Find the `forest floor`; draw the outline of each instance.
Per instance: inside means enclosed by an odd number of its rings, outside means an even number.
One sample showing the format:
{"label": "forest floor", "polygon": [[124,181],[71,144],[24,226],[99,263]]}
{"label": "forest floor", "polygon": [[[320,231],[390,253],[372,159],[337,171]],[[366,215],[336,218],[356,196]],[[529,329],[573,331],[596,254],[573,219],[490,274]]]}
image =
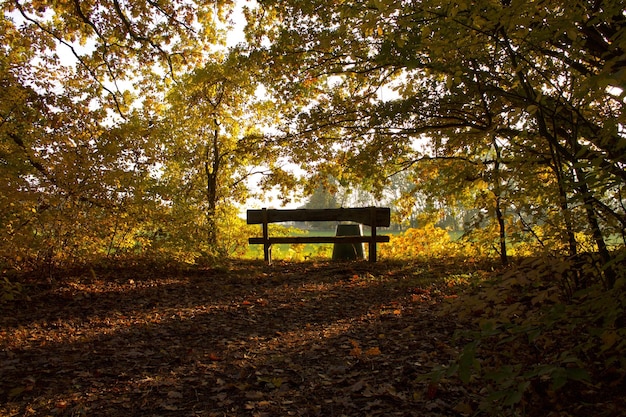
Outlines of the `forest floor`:
{"label": "forest floor", "polygon": [[460,277],[481,279],[495,272],[489,265],[433,261],[427,264],[318,262],[265,264],[244,261],[213,269],[173,270],[146,268],[95,269],[29,287],[29,298],[0,305],[0,416],[450,416],[473,416],[484,388],[447,377],[435,382],[423,376],[459,357],[464,342],[454,334],[464,326],[453,316],[445,314],[444,304],[463,288]]}

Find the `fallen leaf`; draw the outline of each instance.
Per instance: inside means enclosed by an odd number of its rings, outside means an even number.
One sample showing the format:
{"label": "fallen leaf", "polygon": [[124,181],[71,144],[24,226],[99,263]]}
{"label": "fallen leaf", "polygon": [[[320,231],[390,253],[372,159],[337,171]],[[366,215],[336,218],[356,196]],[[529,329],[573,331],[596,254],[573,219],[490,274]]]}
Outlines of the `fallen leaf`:
{"label": "fallen leaf", "polygon": [[264,399],[264,394],[262,392],[258,391],[250,391],[245,394],[245,397],[250,400],[261,400],[263,397]]}
{"label": "fallen leaf", "polygon": [[380,348],[376,347],[373,347],[366,350],[365,353],[366,356],[376,356],[381,354],[381,352]]}
{"label": "fallen leaf", "polygon": [[183,394],[177,391],[170,391],[167,393],[167,397],[170,398],[175,399],[179,399],[183,398]]}
{"label": "fallen leaf", "polygon": [[11,389],[8,394],[9,398],[16,397],[23,393],[25,391],[25,387],[16,387],[12,389]]}
{"label": "fallen leaf", "polygon": [[438,384],[434,383],[430,383],[432,384],[429,384],[427,392],[427,398],[431,400],[435,398],[437,396],[438,390]]}
{"label": "fallen leaf", "polygon": [[357,357],[361,355],[362,354],[362,350],[359,345],[358,341],[354,340],[350,340],[350,342],[353,347],[350,351],[349,354],[352,356]]}
{"label": "fallen leaf", "polygon": [[472,407],[469,403],[461,402],[455,406],[453,410],[462,415],[471,415],[474,411]]}
{"label": "fallen leaf", "polygon": [[352,392],[358,392],[362,390],[365,386],[365,381],[363,378],[352,385],[349,389]]}

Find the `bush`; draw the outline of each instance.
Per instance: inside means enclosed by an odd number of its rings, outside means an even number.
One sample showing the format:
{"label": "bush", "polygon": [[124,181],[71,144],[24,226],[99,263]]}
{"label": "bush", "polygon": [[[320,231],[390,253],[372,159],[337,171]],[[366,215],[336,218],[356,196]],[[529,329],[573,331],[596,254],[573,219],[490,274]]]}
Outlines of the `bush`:
{"label": "bush", "polygon": [[389,243],[380,246],[380,256],[389,259],[412,259],[428,257],[435,257],[456,256],[460,250],[460,245],[452,241],[447,230],[429,224],[422,228],[411,228],[406,230],[403,234],[395,236],[391,236]]}
{"label": "bush", "polygon": [[548,409],[558,410],[559,405],[582,395],[587,395],[590,402],[599,395],[613,395],[613,391],[620,390],[626,380],[626,278],[622,275],[614,288],[607,290],[598,280],[587,288],[571,293],[570,279],[572,266],[568,259],[534,257],[528,258],[489,281],[483,282],[458,298],[449,300],[449,305],[441,314],[456,316],[465,327],[456,334],[457,340],[465,346],[456,361],[441,366],[438,370],[424,377],[437,381],[444,377],[457,377],[465,383],[479,383],[487,387],[479,405],[480,409],[490,415],[548,415]]}

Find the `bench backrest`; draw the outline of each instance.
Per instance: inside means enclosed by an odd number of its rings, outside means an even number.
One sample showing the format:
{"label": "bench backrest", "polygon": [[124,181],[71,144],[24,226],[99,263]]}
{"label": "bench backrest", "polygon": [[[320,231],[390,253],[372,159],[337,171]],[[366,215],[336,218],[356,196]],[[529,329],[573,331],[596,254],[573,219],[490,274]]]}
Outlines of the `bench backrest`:
{"label": "bench backrest", "polygon": [[307,221],[351,221],[369,226],[384,227],[390,227],[390,208],[368,207],[361,208],[314,209],[273,209],[247,210],[247,224],[257,224],[281,222],[296,221],[306,222]]}

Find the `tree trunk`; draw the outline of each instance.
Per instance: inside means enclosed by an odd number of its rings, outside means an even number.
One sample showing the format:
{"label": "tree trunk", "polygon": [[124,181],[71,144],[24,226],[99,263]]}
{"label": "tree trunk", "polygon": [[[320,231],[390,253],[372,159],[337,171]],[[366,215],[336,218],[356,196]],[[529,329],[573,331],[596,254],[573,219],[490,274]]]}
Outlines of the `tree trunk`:
{"label": "tree trunk", "polygon": [[217,237],[216,222],[217,192],[217,182],[220,166],[219,139],[218,122],[214,121],[216,126],[214,130],[211,142],[207,143],[205,151],[205,173],[207,181],[206,197],[207,199],[207,243],[211,249],[217,248]]}
{"label": "tree trunk", "polygon": [[505,222],[504,219],[503,214],[500,207],[500,197],[496,197],[496,209],[495,209],[497,221],[499,226],[499,237],[500,255],[501,261],[504,266],[508,265],[508,258],[506,242]]}
{"label": "tree trunk", "polygon": [[571,214],[569,207],[568,199],[565,185],[561,159],[559,155],[555,150],[551,143],[549,143],[550,150],[553,163],[553,168],[557,179],[559,198],[560,211],[562,212],[565,224],[565,232],[567,237],[568,247],[568,252],[569,256],[575,256],[577,253],[577,244],[575,236]]}
{"label": "tree trunk", "polygon": [[607,288],[613,288],[617,277],[616,273],[611,265],[612,258],[605,241],[601,230],[596,212],[593,206],[594,202],[593,197],[587,183],[585,172],[580,166],[574,169],[577,177],[578,189],[582,196],[585,210],[589,224],[591,228],[593,238],[597,246],[599,255],[603,265],[603,269],[606,281]]}
{"label": "tree trunk", "polygon": [[499,227],[499,244],[501,261],[504,266],[508,265],[508,258],[506,240],[505,219],[501,207],[501,196],[502,192],[501,188],[500,167],[500,162],[501,156],[500,149],[497,143],[497,140],[494,136],[493,141],[493,145],[496,155],[494,166],[494,182],[495,208],[496,219]]}

